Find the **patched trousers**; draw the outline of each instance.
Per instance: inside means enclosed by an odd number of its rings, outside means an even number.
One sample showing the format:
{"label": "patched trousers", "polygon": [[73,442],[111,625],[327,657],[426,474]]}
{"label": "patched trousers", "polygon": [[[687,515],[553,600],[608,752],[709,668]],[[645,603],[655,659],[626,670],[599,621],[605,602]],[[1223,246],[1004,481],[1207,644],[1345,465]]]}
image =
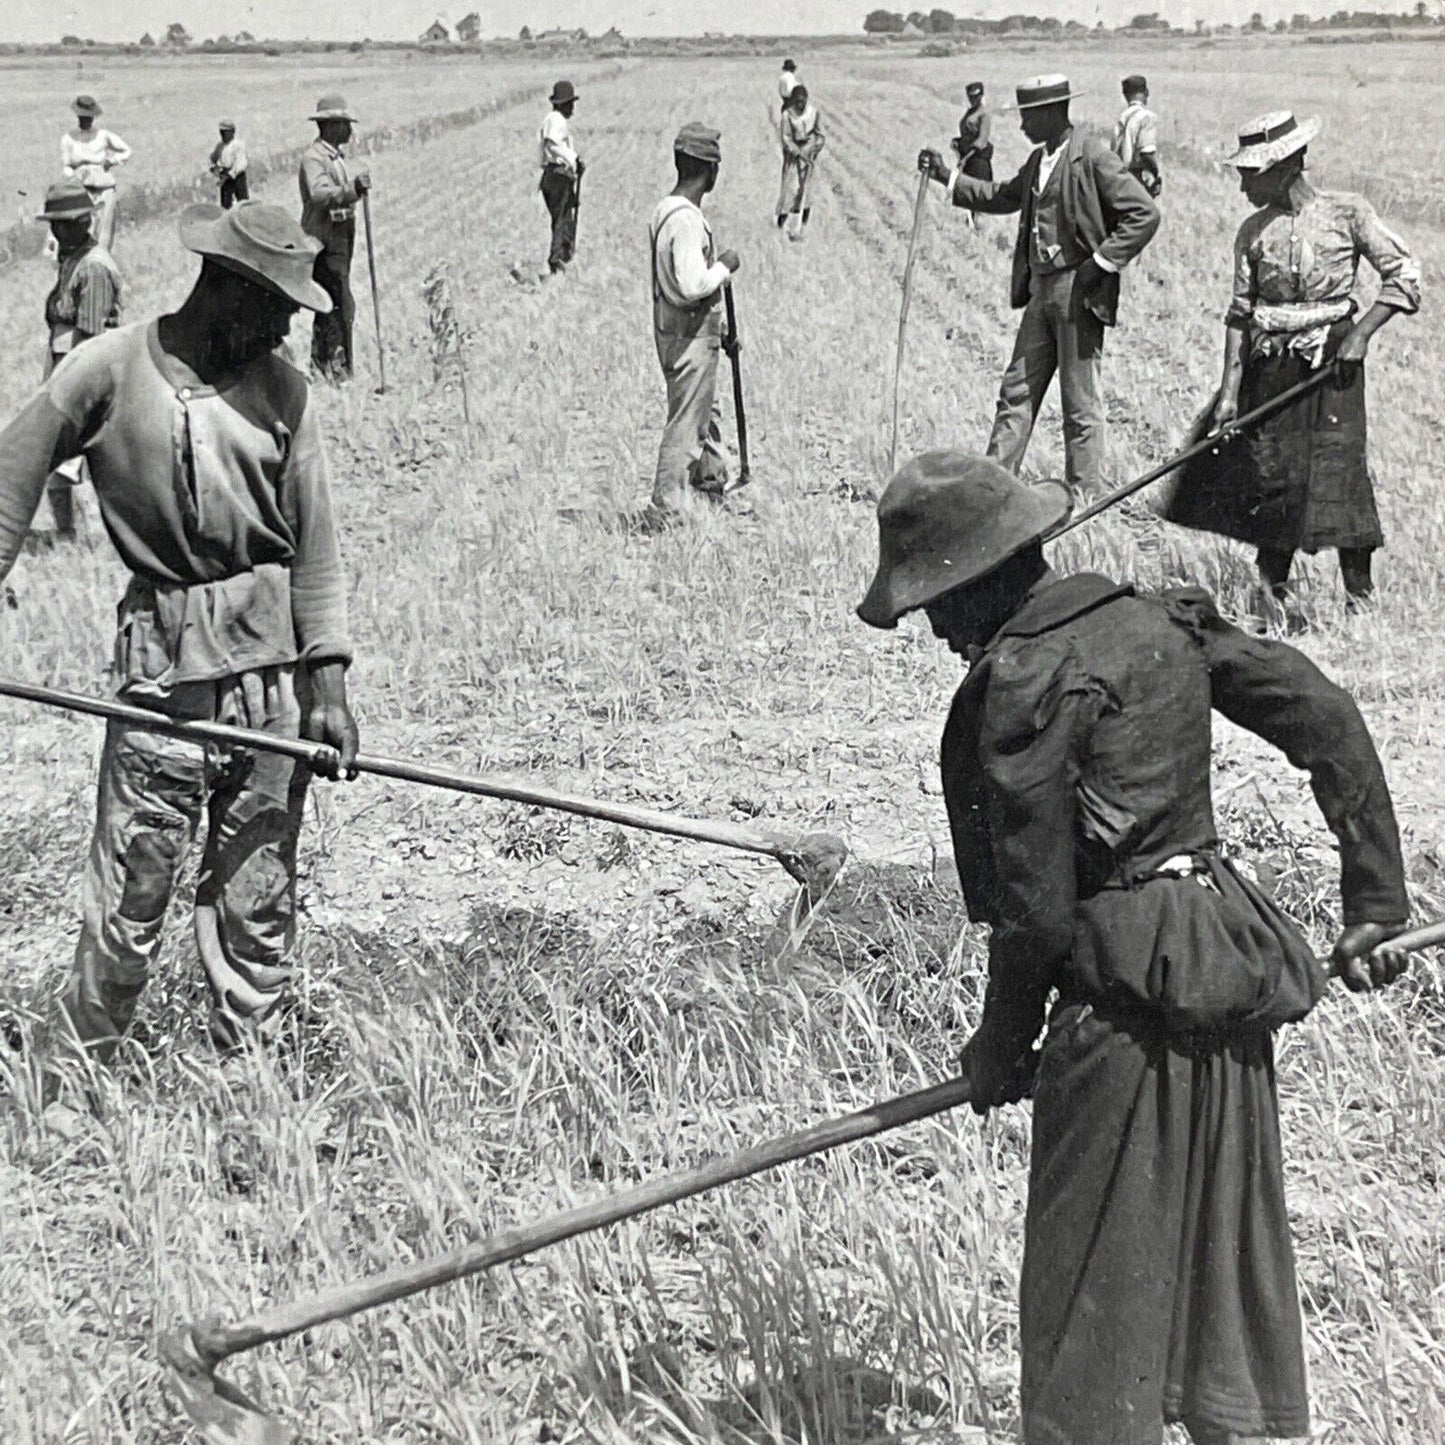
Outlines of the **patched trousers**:
{"label": "patched trousers", "polygon": [[1048,272],[1035,270],[1031,277],[1030,298],[1022,313],[1013,355],[1001,382],[994,425],[986,453],[1017,475],[1021,468],[1040,407],[1052,379],[1058,374],[1064,433],[1066,481],[1077,491],[1089,492],[1104,480],[1105,410],[1101,376],[1104,324],[1084,306],[1074,270]]}
{"label": "patched trousers", "polygon": [[656,334],[657,349],[667,388],[668,414],[659,451],[652,502],[659,512],[674,513],[680,510],[687,485],[705,492],[722,492],[727,480],[727,461],[721,435],[721,409],[715,393],[722,341],[713,324],[692,335]]}
{"label": "patched trousers", "polygon": [[[106,1059],[128,1027],[159,947],[166,911],[196,832],[204,819],[205,835],[194,912],[195,939],[211,994],[210,1033],[219,1047],[233,1047],[248,1028],[264,1037],[274,1032],[291,977],[295,914],[296,853],[309,769],[282,756],[194,745],[111,722],[107,730],[100,771],[95,829],[84,880],[82,933],[61,1004],[79,1039]],[[249,727],[292,739],[299,734],[304,697],[298,700],[294,670],[286,666],[172,688],[163,700],[127,698],[174,717]]]}

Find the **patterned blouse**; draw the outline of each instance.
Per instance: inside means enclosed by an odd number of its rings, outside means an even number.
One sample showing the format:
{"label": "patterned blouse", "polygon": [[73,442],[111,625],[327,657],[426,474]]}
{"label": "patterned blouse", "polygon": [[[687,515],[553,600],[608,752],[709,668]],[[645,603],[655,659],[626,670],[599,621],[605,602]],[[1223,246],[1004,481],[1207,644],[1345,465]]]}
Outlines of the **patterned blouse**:
{"label": "patterned blouse", "polygon": [[1299,211],[1271,205],[1246,218],[1235,239],[1232,298],[1225,324],[1248,324],[1253,353],[1287,350],[1319,355],[1331,325],[1351,314],[1351,297],[1361,256],[1368,260],[1382,279],[1378,302],[1412,314],[1420,304],[1420,268],[1402,239],[1384,224],[1368,201],[1359,195],[1314,190],[1306,184]]}

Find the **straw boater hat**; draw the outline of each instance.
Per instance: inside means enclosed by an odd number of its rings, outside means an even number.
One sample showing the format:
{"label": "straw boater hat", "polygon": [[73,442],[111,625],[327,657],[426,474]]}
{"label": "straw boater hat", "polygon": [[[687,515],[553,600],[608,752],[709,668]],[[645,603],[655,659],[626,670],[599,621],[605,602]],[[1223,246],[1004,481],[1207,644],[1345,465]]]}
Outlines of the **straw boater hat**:
{"label": "straw boater hat", "polygon": [[82,183],[76,180],[67,180],[50,185],[47,190],[43,210],[34,218],[39,221],[48,222],[58,220],[90,218],[93,212],[94,205],[90,194]]}
{"label": "straw boater hat", "polygon": [[103,113],[103,109],[97,100],[89,94],[84,94],[76,97],[72,104],[72,110],[78,116],[98,117]]}
{"label": "straw boater hat", "polygon": [[720,131],[697,122],[685,124],[674,140],[674,153],[683,154],[702,161],[719,164],[721,159]]}
{"label": "straw boater hat", "polygon": [[900,617],[956,589],[979,581],[1032,543],[1039,541],[1066,519],[1072,507],[1068,489],[1058,481],[1025,486],[996,461],[957,451],[932,451],[916,457],[897,472],[884,491],[877,507],[880,559],[875,577],[857,613],[864,622],[879,628],[894,628]]}
{"label": "straw boater hat", "polygon": [[1238,132],[1239,149],[1228,159],[1228,163],[1242,170],[1262,170],[1270,167],[1307,146],[1320,130],[1321,123],[1318,117],[1299,122],[1291,111],[1283,110],[1266,114],[1253,120]]}
{"label": "straw boater hat", "polygon": [[189,205],[182,213],[178,234],[184,246],[260,286],[319,314],[332,310],[331,298],[312,278],[314,260],[322,244],[304,233],[289,212],[278,206],[257,201],[245,201],[228,210],[207,203]]}
{"label": "straw boater hat", "polygon": [[577,100],[578,93],[570,80],[560,80],[554,85],[549,99],[554,106]]}
{"label": "straw boater hat", "polygon": [[1019,111],[1069,101],[1084,94],[1083,90],[1073,90],[1066,76],[1059,74],[1049,74],[1032,78],[1016,86],[1016,103],[1002,109]]}
{"label": "straw boater hat", "polygon": [[308,118],[313,121],[334,120],[343,120],[355,123],[357,118],[350,110],[343,96],[339,94],[326,94],[318,100],[315,111]]}

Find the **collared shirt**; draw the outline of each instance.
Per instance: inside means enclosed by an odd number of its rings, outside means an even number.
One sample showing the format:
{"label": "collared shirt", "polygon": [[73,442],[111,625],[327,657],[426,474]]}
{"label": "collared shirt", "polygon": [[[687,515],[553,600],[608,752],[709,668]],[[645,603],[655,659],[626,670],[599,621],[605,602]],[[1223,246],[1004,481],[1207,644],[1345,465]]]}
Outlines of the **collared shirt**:
{"label": "collared shirt", "polygon": [[727,267],[716,261],[716,247],[711,227],[701,209],[685,197],[668,195],[656,207],[649,228],[653,254],[655,291],[672,306],[689,309],[717,295],[730,274]]}
{"label": "collared shirt", "polygon": [[346,598],[318,420],[306,378],[275,352],[255,360],[219,390],[201,383],[161,348],[155,321],[121,327],[87,343],[64,360],[0,436],[0,578],[10,572],[53,469],[84,455],[107,531],[127,568],[142,582],[151,613],[169,620],[161,639],[122,638],[132,649],[157,657],[150,680],[189,681],[305,659],[350,657]]}
{"label": "collared shirt", "polygon": [[116,185],[110,170],[130,158],[132,150],[118,135],[106,129],[96,127],[83,140],[67,132],[61,138],[61,161],[63,174],[67,177],[78,179],[90,190],[111,189]]}
{"label": "collared shirt", "polygon": [[1041,156],[1035,181],[1031,216],[1030,263],[1047,269],[1064,269],[1066,264],[1060,239],[1062,222],[1059,185],[1049,186],[1067,147],[1068,132],[1067,131],[1053,151],[1040,146]]}
{"label": "collared shirt", "polygon": [[1317,341],[1333,323],[1349,315],[1360,257],[1368,260],[1382,279],[1377,301],[1410,314],[1419,309],[1421,289],[1420,267],[1402,239],[1381,220],[1369,202],[1357,194],[1318,191],[1302,180],[1291,207],[1268,206],[1246,218],[1235,238],[1232,299],[1226,314],[1226,324],[1249,324],[1254,349],[1271,349],[1274,337],[1287,337],[1290,350],[1318,351]]}
{"label": "collared shirt", "polygon": [[[1221,619],[1209,594],[1191,587],[1146,600],[1101,575],[1043,578],[986,648],[955,697],[943,741],[941,776],[970,920],[991,923],[989,1002],[1026,1045],[1037,1035],[1045,997],[1073,953],[1078,905],[1115,881],[1155,874],[1182,855],[1213,851],[1219,845],[1210,797],[1211,708],[1280,749],[1293,765],[1308,772],[1316,800],[1339,845],[1344,921],[1401,923],[1409,911],[1396,821],[1379,757],[1355,703],[1300,653],[1286,644],[1250,637]],[[1180,959],[1173,966],[1207,968],[1209,960]]]}
{"label": "collared shirt", "polygon": [[822,130],[820,113],[810,101],[801,112],[797,112],[791,107],[785,107],[781,115],[779,124],[780,138],[785,156],[811,159],[821,148],[825,138]]}
{"label": "collared shirt", "polygon": [[554,108],[547,113],[541,128],[539,142],[539,163],[542,168],[560,168],[571,174],[576,174],[578,154],[571,142],[569,122],[563,114]]}
{"label": "collared shirt", "polygon": [[304,231],[329,246],[348,247],[354,234],[354,214],[359,195],[342,152],[318,136],[303,153],[298,173],[298,184],[302,206],[301,224]]}
{"label": "collared shirt", "polygon": [[1125,107],[1116,124],[1113,141],[1113,149],[1127,167],[1132,167],[1139,154],[1157,152],[1157,116],[1140,101],[1132,101]]}
{"label": "collared shirt", "polygon": [[107,251],[93,240],[76,249],[59,255],[56,284],[46,300],[45,317],[50,330],[50,349],[53,356],[63,355],[80,342],[119,325],[121,310],[121,280],[119,270]]}
{"label": "collared shirt", "polygon": [[211,152],[210,163],[212,171],[219,174],[223,173],[233,178],[244,173],[247,168],[247,157],[244,143],[237,137],[228,142],[223,141],[218,143]]}

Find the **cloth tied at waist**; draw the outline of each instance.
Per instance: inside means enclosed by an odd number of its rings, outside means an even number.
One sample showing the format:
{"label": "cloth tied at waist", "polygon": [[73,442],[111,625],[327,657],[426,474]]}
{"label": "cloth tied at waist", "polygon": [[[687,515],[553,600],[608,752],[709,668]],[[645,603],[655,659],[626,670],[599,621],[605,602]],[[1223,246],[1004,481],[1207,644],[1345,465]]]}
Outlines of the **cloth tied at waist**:
{"label": "cloth tied at waist", "polygon": [[1077,906],[1073,952],[1065,968],[1069,997],[1112,1000],[1132,1007],[1144,1006],[1162,1015],[1167,1026],[1181,1033],[1235,1034],[1270,1030],[1305,1017],[1322,995],[1328,980],[1299,929],[1267,893],[1214,850],[1200,850],[1174,856],[1163,863],[1133,872],[1125,865],[1113,879]]}
{"label": "cloth tied at waist", "polygon": [[1340,321],[1350,316],[1354,309],[1352,299],[1346,297],[1331,301],[1282,303],[1256,303],[1250,318],[1251,352],[1256,355],[1280,355],[1291,353],[1305,357],[1312,368],[1317,368],[1324,359],[1331,330]]}
{"label": "cloth tied at waist", "polygon": [[294,664],[298,655],[291,605],[290,568],[282,564],[266,563],[228,578],[192,585],[159,582],[133,575],[119,606],[114,666],[120,692],[138,696],[163,695],[179,684],[218,679],[257,669]]}

